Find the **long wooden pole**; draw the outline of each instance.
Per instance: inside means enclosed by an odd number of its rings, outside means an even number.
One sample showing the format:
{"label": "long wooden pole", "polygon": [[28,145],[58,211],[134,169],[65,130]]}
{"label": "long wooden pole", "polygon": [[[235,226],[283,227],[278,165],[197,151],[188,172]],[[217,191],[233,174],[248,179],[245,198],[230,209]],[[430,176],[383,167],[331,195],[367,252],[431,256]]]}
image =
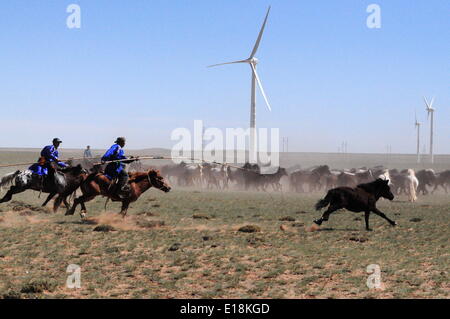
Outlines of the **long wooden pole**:
{"label": "long wooden pole", "polygon": [[[4,164],[0,165],[0,168],[10,167],[21,166],[32,165],[36,163],[37,162],[29,162],[27,163],[22,163],[8,164]],[[72,158],[59,160],[59,162],[67,162],[73,160],[78,160],[87,159],[83,157],[84,158]],[[94,159],[101,158],[99,157],[95,157],[97,158],[92,158]]]}
{"label": "long wooden pole", "polygon": [[[170,160],[179,159],[191,161],[215,164],[225,166],[229,166],[237,169],[246,170],[244,168],[226,163],[213,162],[209,162],[205,160],[186,157],[176,157],[154,156],[145,156],[141,157],[137,157],[119,160],[115,160],[102,162],[94,163],[94,165],[99,165],[112,163],[117,162],[121,162],[137,160]],[[8,164],[0,165],[0,168],[23,166],[35,164],[37,162],[30,162],[26,163],[20,163]],[[80,160],[86,158],[72,158],[60,160],[60,162],[66,162],[72,160]],[[101,157],[99,157],[89,158],[92,159],[97,159]]]}

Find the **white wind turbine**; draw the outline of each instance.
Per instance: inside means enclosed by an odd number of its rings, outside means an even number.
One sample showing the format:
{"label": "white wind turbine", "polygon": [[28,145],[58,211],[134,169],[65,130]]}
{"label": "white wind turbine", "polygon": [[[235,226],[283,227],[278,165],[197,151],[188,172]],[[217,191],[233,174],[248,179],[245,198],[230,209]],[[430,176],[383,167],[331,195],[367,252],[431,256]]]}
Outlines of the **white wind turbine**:
{"label": "white wind turbine", "polygon": [[417,132],[417,163],[420,163],[420,127],[421,123],[419,121],[418,123],[416,112],[415,114],[415,125]]}
{"label": "white wind turbine", "polygon": [[432,165],[434,163],[433,146],[433,141],[434,127],[433,129],[434,121],[434,113],[435,109],[432,107],[434,100],[434,96],[430,102],[429,104],[427,100],[424,96],[424,100],[426,105],[426,110],[428,113],[428,118],[430,118],[430,156]]}
{"label": "white wind turbine", "polygon": [[268,108],[271,112],[271,107],[269,103],[261,82],[256,70],[256,65],[258,64],[258,60],[255,56],[259,46],[266,24],[271,7],[269,6],[262,26],[255,44],[252,51],[250,55],[247,59],[224,63],[207,66],[211,67],[229,64],[246,63],[250,65],[252,72],[251,100],[250,121],[250,133],[249,154],[251,159],[256,160],[256,106],[256,81]]}

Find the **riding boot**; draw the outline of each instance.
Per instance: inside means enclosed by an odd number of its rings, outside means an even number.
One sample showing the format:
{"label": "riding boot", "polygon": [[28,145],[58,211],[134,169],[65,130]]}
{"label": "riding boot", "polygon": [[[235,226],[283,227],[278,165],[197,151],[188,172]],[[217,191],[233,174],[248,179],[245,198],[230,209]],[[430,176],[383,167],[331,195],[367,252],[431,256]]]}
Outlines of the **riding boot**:
{"label": "riding boot", "polygon": [[117,186],[117,195],[122,199],[124,199],[128,197],[130,192],[130,187],[128,184],[129,177],[127,172],[122,171],[119,176]]}

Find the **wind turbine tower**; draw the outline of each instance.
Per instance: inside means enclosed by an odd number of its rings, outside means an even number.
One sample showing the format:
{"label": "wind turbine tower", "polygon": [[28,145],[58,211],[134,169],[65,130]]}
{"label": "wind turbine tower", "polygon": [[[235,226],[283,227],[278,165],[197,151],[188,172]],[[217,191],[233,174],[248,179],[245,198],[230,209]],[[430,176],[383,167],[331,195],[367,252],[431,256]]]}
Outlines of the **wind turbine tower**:
{"label": "wind turbine tower", "polygon": [[421,123],[419,122],[418,122],[416,114],[415,115],[415,125],[417,132],[417,163],[420,163],[420,127]]}
{"label": "wind turbine tower", "polygon": [[255,56],[260,44],[261,39],[266,25],[270,10],[270,6],[269,6],[262,26],[260,30],[259,34],[252,51],[250,55],[247,59],[217,64],[208,66],[211,67],[229,64],[246,63],[250,65],[252,73],[251,84],[251,92],[250,115],[250,133],[249,150],[250,162],[256,162],[257,158],[257,154],[256,123],[256,85],[257,83],[261,93],[270,112],[271,108],[265,93],[261,82],[259,77],[257,73],[256,67],[259,61]]}
{"label": "wind turbine tower", "polygon": [[433,145],[434,125],[434,113],[435,109],[433,108],[434,96],[430,102],[429,104],[427,100],[424,96],[424,100],[426,105],[426,110],[428,114],[428,118],[430,119],[430,158],[432,165],[434,162]]}

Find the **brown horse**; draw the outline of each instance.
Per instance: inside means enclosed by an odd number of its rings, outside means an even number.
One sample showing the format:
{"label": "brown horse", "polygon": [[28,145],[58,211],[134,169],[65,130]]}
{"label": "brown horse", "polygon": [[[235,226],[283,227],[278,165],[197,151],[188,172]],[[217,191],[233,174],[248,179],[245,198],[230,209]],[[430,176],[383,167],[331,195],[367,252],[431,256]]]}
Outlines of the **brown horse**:
{"label": "brown horse", "polygon": [[105,196],[113,201],[118,201],[122,202],[121,215],[125,217],[130,203],[135,201],[146,191],[152,187],[159,189],[165,192],[169,192],[171,188],[157,170],[151,169],[147,172],[139,172],[131,173],[129,182],[130,188],[129,196],[125,198],[120,198],[115,191],[115,186],[111,180],[101,173],[92,173],[82,182],[80,187],[82,191],[83,195],[75,199],[74,203],[71,209],[65,215],[73,215],[78,205],[81,204],[81,210],[80,214],[83,219],[86,216],[87,210],[84,202],[90,201],[99,195]]}

